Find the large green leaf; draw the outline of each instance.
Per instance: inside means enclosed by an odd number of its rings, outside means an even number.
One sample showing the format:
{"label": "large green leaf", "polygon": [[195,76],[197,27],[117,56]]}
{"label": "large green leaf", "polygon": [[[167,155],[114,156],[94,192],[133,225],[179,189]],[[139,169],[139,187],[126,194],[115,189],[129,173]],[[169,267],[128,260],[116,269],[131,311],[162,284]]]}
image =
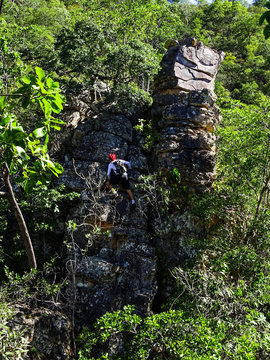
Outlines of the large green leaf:
{"label": "large green leaf", "polygon": [[43,106],[43,111],[46,118],[50,117],[52,110],[52,104],[48,101],[46,100],[48,99],[43,98],[41,102],[42,102]]}
{"label": "large green leaf", "polygon": [[40,80],[43,80],[45,78],[45,74],[43,70],[39,67],[35,67],[35,70],[37,75]]}
{"label": "large green leaf", "polygon": [[60,113],[63,109],[63,100],[59,94],[57,93],[54,98],[51,102],[51,104],[53,112],[58,113]]}
{"label": "large green leaf", "polygon": [[31,79],[27,76],[24,76],[21,80],[22,83],[29,85],[31,83]]}
{"label": "large green leaf", "polygon": [[25,132],[22,126],[18,125],[14,125],[16,126],[12,126],[12,131],[16,132],[20,132],[25,134]]}
{"label": "large green leaf", "polygon": [[41,138],[46,135],[47,131],[46,127],[41,127],[39,128],[38,128],[33,131],[33,135],[37,138]]}
{"label": "large green leaf", "polygon": [[63,120],[55,118],[51,118],[51,123],[61,124],[62,125],[66,123],[63,121]]}
{"label": "large green leaf", "polygon": [[48,88],[52,88],[54,84],[54,81],[49,77],[50,78],[47,78],[46,83],[48,87]]}
{"label": "large green leaf", "polygon": [[54,163],[54,171],[55,175],[57,174],[61,174],[64,170],[64,168],[59,163],[55,162]]}
{"label": "large green leaf", "polygon": [[19,156],[25,160],[29,160],[29,156],[28,156],[23,148],[19,146],[16,146],[14,147]]}

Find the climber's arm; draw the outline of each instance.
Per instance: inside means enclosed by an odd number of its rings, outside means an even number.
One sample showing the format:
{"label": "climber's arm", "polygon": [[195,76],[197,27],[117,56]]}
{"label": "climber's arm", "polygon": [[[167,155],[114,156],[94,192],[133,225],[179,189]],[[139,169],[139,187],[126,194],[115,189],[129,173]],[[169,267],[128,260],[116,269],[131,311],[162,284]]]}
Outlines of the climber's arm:
{"label": "climber's arm", "polygon": [[123,163],[124,161],[124,166],[125,164],[128,168],[129,169],[133,168],[131,167],[131,163],[128,161],[124,160]]}

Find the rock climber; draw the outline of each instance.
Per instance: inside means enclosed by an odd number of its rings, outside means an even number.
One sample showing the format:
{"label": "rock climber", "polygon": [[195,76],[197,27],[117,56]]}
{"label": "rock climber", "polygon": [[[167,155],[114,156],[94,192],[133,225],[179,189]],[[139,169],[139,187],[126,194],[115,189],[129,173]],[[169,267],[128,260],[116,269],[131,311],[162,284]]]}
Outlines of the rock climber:
{"label": "rock climber", "polygon": [[117,193],[113,186],[116,185],[121,185],[123,189],[127,192],[131,201],[131,208],[135,208],[136,206],[133,193],[131,191],[127,173],[127,169],[131,169],[131,165],[129,161],[126,161],[121,159],[117,159],[116,154],[114,153],[110,153],[109,156],[109,160],[110,162],[108,166],[107,175],[106,185],[113,193]]}

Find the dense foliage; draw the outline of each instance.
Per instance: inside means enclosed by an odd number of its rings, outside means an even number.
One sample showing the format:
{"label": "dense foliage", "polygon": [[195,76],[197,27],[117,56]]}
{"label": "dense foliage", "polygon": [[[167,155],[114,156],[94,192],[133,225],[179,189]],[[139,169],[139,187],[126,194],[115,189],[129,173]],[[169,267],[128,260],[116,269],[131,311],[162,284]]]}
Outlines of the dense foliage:
{"label": "dense foliage", "polygon": [[[204,239],[190,239],[190,245],[196,248],[197,257],[175,270],[174,274],[178,289],[169,303],[164,305],[161,313],[144,319],[133,313],[131,306],[99,319],[94,332],[85,331],[80,338],[79,359],[239,359],[243,360],[268,359],[270,352],[269,323],[270,266],[269,255],[270,225],[269,221],[270,159],[270,70],[269,65],[270,51],[269,30],[270,16],[264,1],[257,1],[251,6],[242,1],[215,0],[211,3],[200,0],[196,6],[185,1],[147,0],[20,0],[2,0],[0,4],[0,102],[1,122],[0,146],[6,153],[5,160],[17,178],[29,193],[26,197],[18,191],[22,207],[32,215],[32,234],[46,234],[54,226],[38,215],[38,206],[51,213],[66,196],[61,189],[48,189],[46,169],[57,174],[62,170],[47,157],[47,141],[52,125],[58,129],[57,121],[52,116],[52,112],[59,112],[62,107],[58,81],[66,94],[76,94],[85,89],[90,92],[93,102],[100,108],[105,107],[117,112],[130,111],[138,106],[149,105],[154,75],[158,72],[159,63],[165,51],[164,44],[168,38],[183,38],[193,36],[215,49],[227,52],[216,82],[216,91],[223,118],[219,131],[219,151],[217,179],[213,193],[195,201],[194,212],[209,229],[209,236]],[[0,317],[3,323],[0,327],[0,340],[8,335],[13,334],[9,343],[3,342],[1,355],[8,359],[13,356],[19,357],[25,350],[25,344],[17,345],[20,333],[12,332],[7,325],[12,315],[1,298]],[[13,266],[21,256],[17,246],[19,236],[15,234],[9,247],[14,252],[6,256],[6,247],[0,246],[0,260],[3,265]],[[121,355],[106,351],[97,353],[96,344],[111,344],[119,333],[123,338],[125,352]],[[0,209],[1,215],[0,234],[6,234],[9,214],[5,200],[1,199]],[[98,96],[100,84],[107,89],[104,96]],[[28,96],[8,98],[11,93],[16,96],[16,92]],[[37,162],[30,161],[30,154],[37,157]],[[34,189],[37,182],[43,183],[42,188]],[[12,128],[5,126],[11,122]]]}

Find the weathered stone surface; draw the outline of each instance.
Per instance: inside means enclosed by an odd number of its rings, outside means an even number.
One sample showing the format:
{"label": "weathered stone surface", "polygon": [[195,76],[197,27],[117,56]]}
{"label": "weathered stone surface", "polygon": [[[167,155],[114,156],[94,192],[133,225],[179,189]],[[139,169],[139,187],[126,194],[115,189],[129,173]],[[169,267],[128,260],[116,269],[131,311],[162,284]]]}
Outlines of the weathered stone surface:
{"label": "weathered stone surface", "polygon": [[137,169],[140,173],[144,173],[148,171],[148,163],[147,158],[146,156],[142,154],[142,151],[140,147],[133,145],[132,144],[129,148],[128,153],[128,157],[131,163],[133,169]]}
{"label": "weathered stone surface", "polygon": [[118,137],[122,138],[127,141],[130,142],[132,141],[133,130],[131,122],[124,116],[122,115],[106,114],[102,114],[97,119],[98,123],[97,127],[99,131],[107,132],[111,134],[117,135]]}
{"label": "weathered stone surface", "polygon": [[72,325],[70,319],[62,313],[44,308],[32,309],[25,305],[23,306],[17,306],[15,316],[11,325],[17,328],[22,328],[26,331],[25,335],[29,340],[32,351],[28,351],[25,359],[32,360],[37,360],[45,358],[59,360],[71,360],[73,357],[72,345],[71,341],[72,337]]}
{"label": "weathered stone surface", "polygon": [[208,75],[202,72],[192,69],[185,68],[185,66],[178,64],[180,65],[175,65],[175,76],[179,79],[177,84],[177,88],[178,87],[182,89],[191,91],[192,90],[201,90],[205,88],[209,88],[210,89],[213,87],[212,82],[212,78]]}
{"label": "weathered stone surface", "polygon": [[161,63],[162,69],[157,78],[156,85],[157,89],[173,88],[177,88],[188,91],[194,90],[199,91],[205,89],[205,88],[213,91],[214,87],[214,79],[217,72],[223,59],[225,54],[211,49],[195,39],[190,38],[181,42],[174,46],[169,48]]}
{"label": "weathered stone surface", "polygon": [[127,233],[118,231],[112,232],[111,241],[112,239],[111,248],[104,247],[100,249],[99,253],[94,256],[88,256],[79,261],[79,265],[76,273],[76,290],[78,295],[79,303],[76,312],[76,317],[79,324],[89,324],[104,312],[117,310],[128,304],[135,304],[138,312],[145,315],[150,312],[152,302],[156,292],[155,274],[156,270],[155,261],[155,252],[153,248],[149,246],[149,240],[146,239],[145,233],[141,236],[142,244],[136,234],[132,241],[132,229],[128,229]]}
{"label": "weathered stone surface", "polygon": [[215,106],[216,97],[214,93],[204,88],[203,90],[199,92],[197,91],[191,91],[188,96],[189,102],[190,105],[193,106],[205,107],[205,108],[209,109],[213,106]]}
{"label": "weathered stone surface", "polygon": [[[199,149],[203,149],[210,150],[216,148],[215,139],[214,135],[210,133],[205,133],[199,130],[195,130],[187,132],[175,132],[174,134],[162,133],[160,137],[160,141],[156,148],[157,153],[161,152],[165,152],[175,150],[182,151],[180,150],[187,149],[192,150]],[[172,129],[174,128],[169,128]]]}
{"label": "weathered stone surface", "polygon": [[[142,137],[138,132],[133,130],[133,121],[122,115],[111,114],[106,112],[88,117],[72,131],[70,153],[63,158],[62,164],[65,170],[60,179],[69,189],[80,191],[80,200],[70,211],[69,217],[79,225],[72,235],[77,250],[73,252],[71,247],[67,253],[67,264],[71,264],[76,256],[76,270],[71,265],[67,266],[71,278],[75,276],[76,284],[71,283],[67,290],[67,297],[71,299],[76,298],[75,322],[77,331],[86,325],[92,325],[95,320],[106,312],[120,309],[127,304],[134,304],[137,311],[144,315],[150,313],[151,307],[156,291],[156,261],[155,250],[151,244],[148,233],[148,203],[140,200],[140,194],[136,189],[134,184],[142,173],[148,173],[147,151]],[[131,187],[138,205],[135,211],[131,211],[129,195],[120,189],[117,196],[113,195],[104,185],[109,160],[107,155],[114,151],[118,157],[131,161],[132,168],[129,172]],[[67,235],[67,241],[71,238]]]}
{"label": "weathered stone surface", "polygon": [[95,188],[99,186],[105,182],[106,174],[107,167],[105,163],[94,162],[92,163],[86,160],[79,160],[71,159],[71,156],[66,155],[64,160],[62,164],[64,167],[64,171],[59,177],[59,182],[64,183],[67,188],[73,191],[83,191],[87,186],[88,179],[93,178],[93,176],[96,180],[96,184]]}
{"label": "weathered stone surface", "polygon": [[116,135],[109,134],[102,131],[98,131],[85,136],[83,138],[80,144],[74,151],[74,157],[77,159],[92,161],[97,162],[102,162],[106,161],[110,152],[118,152],[120,158],[125,158],[128,150],[128,145],[126,141],[122,138]]}
{"label": "weathered stone surface", "polygon": [[93,161],[102,163],[107,162],[108,154],[111,152],[116,152],[120,158],[125,158],[127,154],[128,144],[132,139],[132,135],[133,131],[131,123],[125,116],[104,113],[97,116],[94,116],[88,119],[83,123],[79,125],[73,135],[72,141],[73,149],[73,158],[80,160]]}
{"label": "weathered stone surface", "polygon": [[224,55],[209,48],[194,39],[188,39],[184,41],[168,43],[168,50],[161,63],[161,70],[155,80],[154,99],[152,110],[152,119],[159,134],[154,150],[154,169],[159,172],[165,173],[176,168],[180,173],[182,185],[185,190],[175,195],[174,201],[178,199],[181,208],[173,213],[170,218],[166,218],[161,222],[156,221],[154,229],[156,233],[155,244],[160,255],[158,260],[159,268],[158,298],[157,303],[163,303],[173,293],[175,280],[170,276],[170,271],[184,260],[194,256],[195,250],[186,246],[186,240],[190,238],[196,238],[204,236],[204,227],[196,217],[192,216],[189,202],[185,194],[190,193],[197,194],[211,190],[215,175],[216,155],[217,150],[215,130],[220,120],[219,110],[215,103],[216,97],[213,92],[215,76],[218,70]]}
{"label": "weathered stone surface", "polygon": [[187,61],[191,63],[190,67],[199,71],[203,72],[207,74],[213,78],[216,74],[225,55],[225,54],[221,52],[217,52],[214,50],[202,44],[202,42],[192,39],[188,39],[184,41],[179,43],[181,50],[178,54],[176,61],[189,67]]}
{"label": "weathered stone surface", "polygon": [[215,104],[216,97],[213,92],[214,80],[224,55],[209,48],[194,39],[187,39],[169,48],[161,63],[162,68],[155,81],[155,92],[152,113],[153,120],[160,134],[155,148],[156,162],[156,168],[162,170],[171,170],[176,167],[180,171],[182,182],[189,185],[188,190],[197,192],[209,190],[215,175],[216,137],[214,133],[220,119],[219,110]]}

